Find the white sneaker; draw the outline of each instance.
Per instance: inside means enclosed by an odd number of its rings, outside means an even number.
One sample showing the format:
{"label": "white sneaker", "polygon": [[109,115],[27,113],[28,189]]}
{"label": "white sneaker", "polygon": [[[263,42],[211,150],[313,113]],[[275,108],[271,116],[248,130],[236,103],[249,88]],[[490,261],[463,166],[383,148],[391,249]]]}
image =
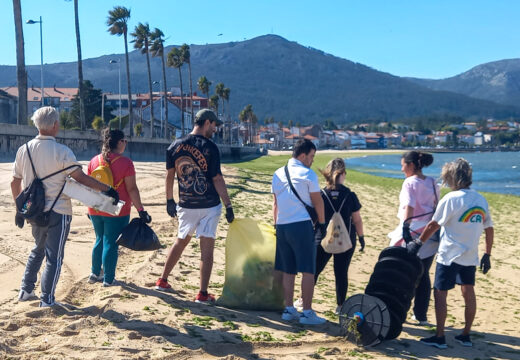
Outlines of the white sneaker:
{"label": "white sneaker", "polygon": [[44,308],[48,307],[52,307],[56,305],[58,305],[60,304],[56,302],[50,303],[50,304],[43,301],[40,301],[39,307]]}
{"label": "white sneaker", "polygon": [[286,307],[282,315],[282,320],[287,321],[297,320],[300,319],[300,313],[293,307]]}
{"label": "white sneaker", "polygon": [[18,298],[18,301],[26,301],[38,299],[34,292],[34,290],[30,292],[30,293],[24,290],[20,290]]}
{"label": "white sneaker", "polygon": [[340,315],[341,310],[342,306],[337,306],[336,311],[335,309],[335,313],[336,315]]}
{"label": "white sneaker", "polygon": [[412,315],[411,320],[412,324],[414,324],[420,326],[428,326],[430,325],[428,321],[426,320],[417,320],[416,316],[414,315]]}
{"label": "white sneaker", "polygon": [[303,300],[302,298],[298,298],[293,304],[293,305],[298,311],[302,311],[303,309]]}
{"label": "white sneaker", "polygon": [[318,325],[323,324],[328,321],[324,318],[320,317],[312,310],[304,310],[301,314],[299,321],[300,324],[309,325]]}
{"label": "white sneaker", "polygon": [[103,274],[98,275],[100,276],[94,274],[94,273],[89,274],[88,283],[93,284],[97,282],[99,282],[103,281]]}
{"label": "white sneaker", "polygon": [[111,283],[103,282],[103,286],[106,287],[118,286],[121,284],[116,280],[114,279]]}

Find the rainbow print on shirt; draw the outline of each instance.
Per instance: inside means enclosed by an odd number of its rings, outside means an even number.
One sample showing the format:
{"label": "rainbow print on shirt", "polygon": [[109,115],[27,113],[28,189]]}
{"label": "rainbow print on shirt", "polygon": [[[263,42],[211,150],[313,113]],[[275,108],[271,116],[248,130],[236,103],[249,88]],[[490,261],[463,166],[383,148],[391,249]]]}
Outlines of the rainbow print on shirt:
{"label": "rainbow print on shirt", "polygon": [[471,208],[464,212],[460,218],[459,217],[459,222],[469,223],[483,223],[485,219],[485,210],[481,207],[476,206]]}

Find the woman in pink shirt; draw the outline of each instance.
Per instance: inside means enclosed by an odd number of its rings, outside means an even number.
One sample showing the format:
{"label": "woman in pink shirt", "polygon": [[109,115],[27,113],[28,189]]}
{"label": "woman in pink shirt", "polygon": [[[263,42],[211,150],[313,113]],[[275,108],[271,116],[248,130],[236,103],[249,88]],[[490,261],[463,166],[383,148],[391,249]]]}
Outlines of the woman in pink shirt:
{"label": "woman in pink shirt", "polygon": [[[141,219],[147,223],[151,222],[151,217],[143,208],[136,182],[135,170],[132,160],[122,155],[126,148],[127,142],[124,133],[120,130],[114,130],[106,129],[103,133],[103,139],[102,152],[92,158],[88,166],[88,176],[102,164],[109,166],[113,176],[113,186],[119,195],[119,199],[125,202],[119,214],[115,216],[89,208],[88,212],[96,234],[96,241],[92,253],[92,271],[89,277],[89,283],[94,283],[102,280],[104,286],[118,285],[115,279],[115,273],[118,257],[118,246],[116,242],[124,227],[128,225],[132,203],[138,212]],[[101,266],[105,272],[101,277]]]}
{"label": "woman in pink shirt", "polygon": [[[397,216],[400,220],[400,225],[388,236],[392,239],[390,245],[404,246],[402,228],[405,223],[411,228],[412,237],[418,237],[432,217],[440,195],[439,188],[434,178],[426,176],[422,173],[422,169],[434,163],[432,154],[416,151],[410,151],[403,154],[401,159],[402,171],[406,177],[399,196],[399,207]],[[423,263],[424,271],[416,290],[413,310],[414,314],[412,319],[421,325],[427,325],[427,312],[431,295],[431,283],[429,271],[438,248],[439,240],[436,233],[427,241],[417,254]]]}

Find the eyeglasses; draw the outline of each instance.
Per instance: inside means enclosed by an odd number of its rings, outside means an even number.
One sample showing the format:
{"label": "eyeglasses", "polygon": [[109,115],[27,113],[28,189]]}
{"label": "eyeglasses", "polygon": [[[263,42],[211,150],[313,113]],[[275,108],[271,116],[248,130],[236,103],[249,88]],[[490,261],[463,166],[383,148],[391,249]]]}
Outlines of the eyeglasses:
{"label": "eyeglasses", "polygon": [[124,142],[125,144],[129,142],[128,141],[127,139],[121,139],[120,141]]}

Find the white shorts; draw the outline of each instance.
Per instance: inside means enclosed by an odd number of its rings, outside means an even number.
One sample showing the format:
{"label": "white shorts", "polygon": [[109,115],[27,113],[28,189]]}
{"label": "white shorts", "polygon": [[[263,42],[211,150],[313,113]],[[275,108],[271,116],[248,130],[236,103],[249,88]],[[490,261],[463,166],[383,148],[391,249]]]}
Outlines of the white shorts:
{"label": "white shorts", "polygon": [[196,237],[201,237],[215,238],[217,228],[221,214],[222,204],[220,204],[214,207],[197,209],[183,208],[177,205],[178,223],[178,239],[185,239],[188,235],[192,236],[196,230]]}

